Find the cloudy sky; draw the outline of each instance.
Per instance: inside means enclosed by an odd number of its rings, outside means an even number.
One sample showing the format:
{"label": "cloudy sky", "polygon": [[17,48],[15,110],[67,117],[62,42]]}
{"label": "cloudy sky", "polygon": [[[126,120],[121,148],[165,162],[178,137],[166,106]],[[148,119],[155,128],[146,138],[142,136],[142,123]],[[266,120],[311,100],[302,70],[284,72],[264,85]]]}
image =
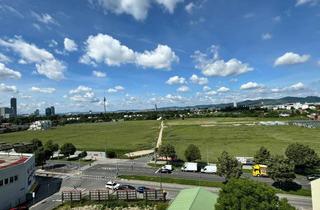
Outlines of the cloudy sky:
{"label": "cloudy sky", "polygon": [[296,96],[319,95],[320,83],[320,1],[314,0],[148,0],[1,0],[0,8],[0,106],[9,106],[9,97],[14,96],[18,98],[19,113],[29,113],[38,108],[42,111],[47,106],[55,105],[57,112],[84,111],[103,111],[103,97],[107,97],[107,110],[153,108],[155,103],[160,107],[220,103],[262,98],[278,98],[284,96]]}

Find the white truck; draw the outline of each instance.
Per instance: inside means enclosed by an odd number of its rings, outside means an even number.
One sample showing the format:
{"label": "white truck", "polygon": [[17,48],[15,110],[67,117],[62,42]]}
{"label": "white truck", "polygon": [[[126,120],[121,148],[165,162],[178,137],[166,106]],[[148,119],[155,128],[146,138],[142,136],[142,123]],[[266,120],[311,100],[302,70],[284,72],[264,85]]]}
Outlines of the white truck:
{"label": "white truck", "polygon": [[184,163],[184,165],[181,169],[182,171],[189,172],[197,172],[198,170],[198,164],[193,162],[188,162]]}
{"label": "white truck", "polygon": [[216,164],[212,164],[208,165],[201,169],[201,173],[216,173],[217,172],[217,168]]}

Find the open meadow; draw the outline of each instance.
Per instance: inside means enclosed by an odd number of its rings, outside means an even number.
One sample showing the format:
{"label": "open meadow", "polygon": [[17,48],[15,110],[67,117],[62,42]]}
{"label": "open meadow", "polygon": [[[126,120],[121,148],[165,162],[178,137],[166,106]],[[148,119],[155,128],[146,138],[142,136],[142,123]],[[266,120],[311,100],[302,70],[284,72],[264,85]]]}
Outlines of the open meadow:
{"label": "open meadow", "polygon": [[184,159],[184,152],[189,144],[195,144],[200,148],[203,161],[207,161],[207,156],[209,161],[215,161],[222,151],[227,151],[235,156],[253,156],[260,146],[264,146],[271,150],[272,154],[283,154],[287,146],[291,143],[299,142],[308,145],[319,153],[320,153],[320,129],[299,127],[295,126],[263,126],[253,124],[262,120],[261,119],[251,118],[212,118],[208,119],[191,119],[166,121],[163,137],[163,143],[170,143],[175,146],[179,158]]}
{"label": "open meadow", "polygon": [[[288,144],[297,142],[309,145],[320,153],[320,129],[299,127],[295,126],[267,126],[255,125],[262,120],[270,120],[272,119],[246,118],[192,118],[194,119],[176,120],[166,120],[164,124],[165,126],[163,133],[163,143],[170,143],[175,146],[179,158],[184,159],[184,151],[189,144],[195,144],[200,148],[203,161],[213,161],[225,150],[236,156],[253,156],[260,146],[265,146],[274,154],[283,154]],[[43,141],[52,140],[60,144],[68,142],[75,144],[78,149],[104,151],[105,148],[115,150],[120,154],[145,149],[150,149],[154,147],[159,133],[160,121],[119,121],[121,122],[99,123],[89,123],[75,124],[57,127],[46,131],[26,131],[4,134],[0,134],[0,142],[7,142],[11,143],[22,142],[27,142],[35,138],[37,138]]]}
{"label": "open meadow", "polygon": [[7,142],[11,143],[22,142],[27,142],[35,138],[37,138],[43,141],[52,140],[61,145],[67,142],[73,143],[78,149],[104,151],[105,148],[120,151],[120,153],[144,149],[149,149],[153,147],[158,135],[160,123],[159,121],[118,121],[120,122],[98,123],[90,123],[72,124],[64,126],[61,126],[44,131],[26,131],[3,134],[0,134],[0,142]]}

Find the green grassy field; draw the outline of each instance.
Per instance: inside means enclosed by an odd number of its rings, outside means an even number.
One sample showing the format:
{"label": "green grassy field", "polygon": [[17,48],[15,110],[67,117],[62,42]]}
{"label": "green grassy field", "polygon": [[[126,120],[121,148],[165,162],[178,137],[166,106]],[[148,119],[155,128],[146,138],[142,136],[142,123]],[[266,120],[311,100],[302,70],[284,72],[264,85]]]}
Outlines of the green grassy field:
{"label": "green grassy field", "polygon": [[195,144],[200,148],[202,156],[202,160],[206,161],[208,156],[208,161],[215,161],[224,149],[235,156],[253,156],[260,146],[265,146],[274,154],[283,154],[288,144],[297,142],[309,145],[319,153],[320,153],[320,129],[312,129],[293,126],[264,126],[252,125],[252,123],[260,121],[259,119],[253,118],[212,118],[210,119],[191,119],[166,121],[165,126],[163,140],[164,143],[170,143],[174,145],[178,153],[178,157],[184,159],[184,151],[189,144]]}
{"label": "green grassy field", "polygon": [[99,123],[75,124],[58,127],[45,131],[26,131],[4,134],[0,134],[0,142],[8,142],[12,143],[19,142],[27,142],[35,138],[37,138],[43,141],[52,140],[61,145],[66,142],[70,142],[76,145],[77,149],[105,151],[105,147],[125,152],[128,151],[133,151],[143,149],[148,149],[153,147],[158,135],[160,123],[159,121],[123,121],[121,122]]}

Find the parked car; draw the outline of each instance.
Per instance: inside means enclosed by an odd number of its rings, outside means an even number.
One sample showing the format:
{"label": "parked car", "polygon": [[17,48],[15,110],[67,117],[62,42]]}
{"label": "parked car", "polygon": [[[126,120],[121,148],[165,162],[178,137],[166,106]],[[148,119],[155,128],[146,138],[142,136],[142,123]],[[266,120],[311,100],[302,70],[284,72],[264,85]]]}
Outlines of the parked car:
{"label": "parked car", "polygon": [[171,171],[173,170],[172,165],[165,165],[160,168],[165,169],[167,169]]}
{"label": "parked car", "polygon": [[135,190],[137,189],[133,186],[129,185],[121,185],[116,189],[119,190]]}
{"label": "parked car", "polygon": [[317,179],[320,178],[320,174],[311,174],[313,175],[308,175],[307,178],[309,181],[312,181]]}
{"label": "parked car", "polygon": [[117,190],[120,185],[120,184],[117,183],[112,181],[108,181],[105,186],[107,188],[113,190]]}
{"label": "parked car", "polygon": [[148,190],[150,190],[152,189],[144,186],[140,186],[137,188],[137,192],[142,193],[143,193]]}
{"label": "parked car", "polygon": [[172,171],[168,169],[164,168],[161,168],[156,172],[161,173],[165,173],[169,174],[173,172]]}

